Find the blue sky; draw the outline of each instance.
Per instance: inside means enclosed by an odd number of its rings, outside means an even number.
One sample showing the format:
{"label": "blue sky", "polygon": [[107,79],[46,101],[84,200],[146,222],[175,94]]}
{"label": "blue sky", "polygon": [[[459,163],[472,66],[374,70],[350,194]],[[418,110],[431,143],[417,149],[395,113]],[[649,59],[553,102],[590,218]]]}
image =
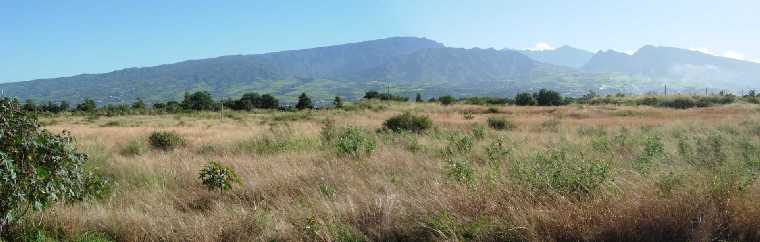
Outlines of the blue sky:
{"label": "blue sky", "polygon": [[569,45],[594,51],[602,49],[633,51],[646,44],[697,49],[715,54],[760,61],[760,1],[753,0],[717,1],[710,0],[630,1],[552,0],[536,1],[478,0],[466,1],[444,0],[418,1],[407,0],[367,1],[352,0],[294,1],[209,1],[175,0],[153,1],[143,0],[121,1],[9,1],[0,1],[0,82],[21,81],[86,73],[101,73],[123,68],[147,66],[233,54],[250,54],[321,46],[396,36],[413,36],[426,37],[454,47],[513,48],[555,47]]}

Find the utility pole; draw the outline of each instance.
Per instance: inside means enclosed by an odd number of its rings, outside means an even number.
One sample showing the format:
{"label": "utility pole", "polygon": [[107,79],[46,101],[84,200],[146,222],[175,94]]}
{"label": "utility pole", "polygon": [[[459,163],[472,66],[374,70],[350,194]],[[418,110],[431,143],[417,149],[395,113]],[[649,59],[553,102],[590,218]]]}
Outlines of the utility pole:
{"label": "utility pole", "polygon": [[664,95],[667,96],[668,94],[667,85],[665,85],[664,88]]}

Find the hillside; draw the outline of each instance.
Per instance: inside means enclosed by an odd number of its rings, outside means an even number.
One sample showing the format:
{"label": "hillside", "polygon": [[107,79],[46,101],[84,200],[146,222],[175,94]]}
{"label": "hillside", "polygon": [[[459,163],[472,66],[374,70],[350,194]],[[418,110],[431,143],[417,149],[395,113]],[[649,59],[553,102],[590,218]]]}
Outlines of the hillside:
{"label": "hillside", "polygon": [[[31,98],[42,102],[66,100],[72,103],[80,102],[85,98],[93,98],[99,103],[128,103],[140,98],[152,102],[180,99],[185,91],[208,90],[217,98],[237,97],[247,92],[271,93],[285,102],[291,102],[302,92],[306,92],[317,100],[330,100],[336,95],[355,100],[368,90],[389,90],[400,95],[413,96],[418,92],[426,96],[454,95],[459,96],[511,96],[520,91],[550,88],[567,95],[579,96],[591,90],[601,93],[614,93],[619,92],[638,93],[661,89],[663,83],[669,83],[673,88],[710,87],[732,88],[749,86],[760,81],[760,64],[728,59],[675,48],[645,46],[633,55],[609,51],[599,52],[589,58],[587,51],[568,47],[547,51],[527,51],[452,48],[426,38],[397,37],[377,40],[308,49],[249,55],[235,55],[141,68],[130,68],[102,74],[86,74],[69,77],[0,84],[5,94],[23,99]],[[587,58],[591,59],[581,68],[575,68]]]}
{"label": "hillside", "polygon": [[696,86],[730,88],[755,87],[760,81],[760,64],[716,56],[694,51],[670,47],[644,46],[632,55],[611,51],[598,52],[582,69],[586,71],[601,73],[617,72],[648,79],[672,83],[677,83],[687,86]]}

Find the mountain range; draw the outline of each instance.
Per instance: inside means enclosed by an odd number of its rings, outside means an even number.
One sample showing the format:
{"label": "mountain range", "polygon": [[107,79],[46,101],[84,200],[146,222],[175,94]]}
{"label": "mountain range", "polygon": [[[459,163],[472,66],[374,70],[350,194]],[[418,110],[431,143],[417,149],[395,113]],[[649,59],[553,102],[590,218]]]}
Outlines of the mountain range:
{"label": "mountain range", "polygon": [[66,77],[0,84],[6,95],[27,99],[78,102],[85,98],[92,98],[101,103],[127,103],[139,98],[152,102],[180,99],[185,92],[205,90],[218,98],[237,97],[247,92],[271,93],[287,102],[294,100],[299,93],[305,92],[317,99],[330,99],[336,95],[352,99],[360,98],[367,90],[382,90],[409,96],[419,92],[426,96],[452,95],[459,96],[487,95],[492,96],[511,96],[518,92],[547,88],[557,90],[566,95],[581,95],[593,89],[603,93],[658,91],[662,84],[669,84],[676,88],[731,88],[746,87],[760,82],[760,64],[724,58],[678,48],[645,46],[632,55],[611,51],[591,52],[567,46],[552,50],[538,51],[452,48],[430,39],[411,37],[394,37],[384,39],[307,49],[248,55],[235,55],[189,61],[143,68],[129,68],[101,74],[88,74]]}

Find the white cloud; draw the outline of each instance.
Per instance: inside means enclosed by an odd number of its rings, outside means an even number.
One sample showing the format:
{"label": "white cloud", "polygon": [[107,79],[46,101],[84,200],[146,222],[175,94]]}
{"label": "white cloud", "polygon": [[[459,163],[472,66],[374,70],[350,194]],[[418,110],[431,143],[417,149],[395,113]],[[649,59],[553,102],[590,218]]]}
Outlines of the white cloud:
{"label": "white cloud", "polygon": [[552,50],[556,49],[549,44],[545,42],[539,42],[538,44],[537,42],[533,48],[529,48],[529,50],[537,51]]}
{"label": "white cloud", "polygon": [[635,54],[636,51],[634,50],[624,50],[623,53],[625,53],[629,55],[631,55]]}
{"label": "white cloud", "polygon": [[713,51],[708,48],[702,47],[698,48],[692,48],[689,50],[700,52],[702,53],[711,55],[715,55]]}
{"label": "white cloud", "polygon": [[708,48],[707,48],[701,47],[703,48],[692,48],[689,50],[696,51],[706,54],[723,57],[739,60],[748,61],[759,63],[760,63],[760,61],[747,58],[746,55],[743,54],[739,52],[733,50],[729,50],[725,51],[721,54],[722,53],[717,53]]}
{"label": "white cloud", "polygon": [[725,51],[722,56],[728,58],[740,60],[746,60],[746,58],[744,54],[731,50],[727,50],[729,51]]}

